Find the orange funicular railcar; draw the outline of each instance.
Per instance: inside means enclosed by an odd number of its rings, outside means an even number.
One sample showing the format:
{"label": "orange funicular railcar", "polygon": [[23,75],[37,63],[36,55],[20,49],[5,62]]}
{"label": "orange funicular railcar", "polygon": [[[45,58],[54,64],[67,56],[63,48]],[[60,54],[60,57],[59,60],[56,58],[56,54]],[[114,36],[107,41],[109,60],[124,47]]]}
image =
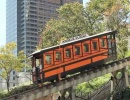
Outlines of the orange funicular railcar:
{"label": "orange funicular railcar", "polygon": [[109,31],[101,33],[91,36],[84,37],[78,38],[80,37],[71,38],[70,40],[72,41],[67,41],[62,43],[59,45],[54,46],[37,51],[31,54],[30,56],[32,59],[32,78],[34,83],[41,82],[56,80],[61,77],[65,77],[66,75],[71,74],[78,72],[83,72],[81,71],[87,70],[99,65],[103,64],[107,61],[113,60],[116,59],[116,49],[115,34],[118,32],[114,31]]}

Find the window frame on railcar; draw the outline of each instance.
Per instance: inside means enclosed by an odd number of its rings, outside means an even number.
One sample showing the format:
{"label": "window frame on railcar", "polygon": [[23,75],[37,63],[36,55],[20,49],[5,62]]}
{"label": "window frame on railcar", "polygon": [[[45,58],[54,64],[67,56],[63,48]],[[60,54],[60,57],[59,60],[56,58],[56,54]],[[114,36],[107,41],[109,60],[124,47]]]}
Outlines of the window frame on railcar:
{"label": "window frame on railcar", "polygon": [[75,55],[80,55],[81,53],[81,46],[79,46],[75,45],[75,53],[74,51]]}
{"label": "window frame on railcar", "polygon": [[82,56],[83,56],[82,49],[82,43],[81,42],[77,42],[74,44],[72,44],[73,48],[73,59],[76,59]]}
{"label": "window frame on railcar", "polygon": [[[57,48],[53,50],[53,55],[54,57],[53,56],[54,65],[55,65],[59,64],[63,62],[63,48]],[[57,59],[58,56],[60,58]],[[59,55],[60,55],[61,56],[59,56]]]}
{"label": "window frame on railcar", "polygon": [[63,52],[64,57],[63,55],[64,62],[65,62],[69,61],[73,59],[73,48],[71,44],[66,46],[60,47],[63,48],[63,49],[64,54]]}
{"label": "window frame on railcar", "polygon": [[[82,49],[83,47],[82,53],[83,51],[83,56],[86,56],[90,54],[91,52],[91,40],[89,38],[88,40],[84,40],[82,43]],[[88,46],[88,52],[85,52],[84,48],[85,49],[84,45],[87,44]]]}
{"label": "window frame on railcar", "polygon": [[46,54],[45,57],[45,63],[48,64],[52,64],[52,59],[51,54]]}
{"label": "window frame on railcar", "polygon": [[83,48],[84,51],[82,52],[86,52],[85,53],[90,51],[89,48],[90,48],[88,43],[84,43],[83,46],[84,50]]}
{"label": "window frame on railcar", "polygon": [[99,39],[100,43],[99,41],[100,44],[100,48],[102,49],[104,49],[108,48],[108,46],[107,35],[100,37]]}
{"label": "window frame on railcar", "polygon": [[72,53],[70,48],[66,48],[65,51],[65,57],[67,58],[71,58]]}
{"label": "window frame on railcar", "polygon": [[[46,68],[50,67],[54,65],[54,55],[53,50],[50,50],[43,53],[44,66],[44,68]],[[47,56],[50,56],[50,59],[47,58]],[[47,61],[47,60],[50,60],[48,64]]]}
{"label": "window frame on railcar", "polygon": [[61,61],[62,60],[62,56],[61,51],[56,51],[55,61],[56,60],[57,61]]}
{"label": "window frame on railcar", "polygon": [[[99,51],[100,50],[99,45],[99,37],[95,37],[97,38],[92,38],[91,41],[91,50],[90,48],[91,52],[91,53],[95,53]],[[95,43],[96,43],[96,44],[95,45]],[[95,48],[95,46],[96,46],[96,47]]]}

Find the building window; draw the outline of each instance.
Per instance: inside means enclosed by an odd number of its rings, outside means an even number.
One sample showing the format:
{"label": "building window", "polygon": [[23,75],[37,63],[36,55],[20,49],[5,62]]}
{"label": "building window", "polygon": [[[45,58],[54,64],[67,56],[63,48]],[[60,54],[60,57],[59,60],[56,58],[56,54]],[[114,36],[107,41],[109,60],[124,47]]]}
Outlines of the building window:
{"label": "building window", "polygon": [[89,52],[89,48],[88,44],[84,44],[84,52]]}
{"label": "building window", "polygon": [[13,71],[13,75],[15,75],[15,71]]}
{"label": "building window", "polygon": [[61,52],[56,52],[56,60],[61,60]]}
{"label": "building window", "polygon": [[80,47],[79,46],[75,46],[75,55],[80,55]]}
{"label": "building window", "polygon": [[15,77],[13,77],[13,80],[15,80]]}
{"label": "building window", "polygon": [[93,42],[93,49],[96,50],[97,50],[97,42]]}
{"label": "building window", "polygon": [[15,86],[15,84],[12,85]]}
{"label": "building window", "polygon": [[45,57],[46,61],[46,64],[51,64],[51,55],[46,55],[46,59]]}
{"label": "building window", "polygon": [[70,59],[71,55],[71,50],[70,49],[66,49],[66,57],[69,57]]}

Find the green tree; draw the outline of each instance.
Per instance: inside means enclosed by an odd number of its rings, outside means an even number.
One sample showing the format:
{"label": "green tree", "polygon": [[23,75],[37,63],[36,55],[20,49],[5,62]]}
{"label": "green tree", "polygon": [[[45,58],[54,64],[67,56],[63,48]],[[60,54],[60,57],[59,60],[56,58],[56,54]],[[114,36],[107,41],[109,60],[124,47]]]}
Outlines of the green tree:
{"label": "green tree", "polygon": [[69,38],[74,37],[81,34],[86,34],[86,33],[90,35],[95,34],[104,30],[103,27],[102,19],[103,17],[95,11],[90,9],[84,8],[83,5],[77,2],[76,3],[72,3],[66,4],[62,6],[58,9],[57,8],[58,14],[58,19],[52,19],[49,21],[47,23],[45,27],[45,28],[41,34],[42,41],[41,42],[39,46],[39,48],[43,48],[51,46],[58,44],[63,40]]}
{"label": "green tree", "polygon": [[83,5],[80,4],[76,2],[76,3],[73,4],[69,3],[71,4],[66,4],[63,6],[62,6],[57,10],[59,14],[58,15],[58,19],[51,19],[51,20],[47,22],[46,26],[42,34],[42,43],[41,43],[43,47],[44,49],[44,47],[48,47],[54,45],[59,44],[62,39],[64,39],[72,37],[78,35],[76,34],[80,34],[84,33],[84,27],[83,25],[84,23],[83,10],[84,12]]}
{"label": "green tree", "polygon": [[96,34],[105,30],[105,24],[103,20],[105,18],[102,16],[103,15],[99,13],[96,9],[92,9],[89,3],[88,3],[84,9],[85,10],[84,13],[85,20],[84,21],[86,22],[84,28],[85,28],[85,32],[89,34],[90,35]]}
{"label": "green tree", "polygon": [[39,44],[38,48],[43,48],[59,44],[62,40],[76,36],[82,34],[86,34],[86,33],[90,35],[96,34],[103,31],[108,30],[116,30],[118,31],[117,40],[118,41],[117,44],[118,58],[124,58],[126,55],[128,51],[127,46],[128,48],[128,39],[127,41],[128,36],[130,33],[128,30],[128,23],[130,20],[128,20],[130,17],[130,7],[129,3],[130,3],[128,0],[91,0],[85,7],[77,2],[76,3],[72,3],[66,4],[62,6],[57,10],[59,14],[58,15],[58,19],[52,19],[49,21],[47,23],[45,28],[41,34],[41,40],[42,40]]}
{"label": "green tree", "polygon": [[11,73],[13,70],[18,71],[25,65],[24,62],[25,57],[24,52],[20,51],[22,52],[19,52],[17,56],[12,52],[16,49],[16,44],[12,42],[13,43],[9,43],[4,46],[0,47],[0,70],[2,70],[2,73],[1,71],[0,76],[6,81],[8,93],[9,91],[9,87],[10,77]]}
{"label": "green tree", "polygon": [[128,0],[91,0],[91,2],[89,4],[89,8],[94,10],[98,10],[96,11],[103,16],[104,16],[104,24],[106,27],[106,29],[111,30],[116,30],[118,31],[117,40],[117,44],[118,58],[122,58],[126,57],[126,55],[128,51],[128,37],[130,34],[130,32],[128,30],[128,26],[130,19],[129,21],[130,15],[130,1]]}

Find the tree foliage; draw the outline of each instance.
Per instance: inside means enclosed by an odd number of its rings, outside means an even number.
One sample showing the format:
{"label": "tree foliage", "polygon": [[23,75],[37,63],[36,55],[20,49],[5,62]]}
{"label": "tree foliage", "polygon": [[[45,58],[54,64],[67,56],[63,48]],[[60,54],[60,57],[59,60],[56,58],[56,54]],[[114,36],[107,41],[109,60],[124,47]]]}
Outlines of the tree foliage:
{"label": "tree foliage", "polygon": [[[83,18],[84,20],[83,13],[83,6],[81,4],[77,3],[73,4],[74,5],[70,4],[67,4],[61,7],[57,10],[59,14],[58,17],[58,19],[52,19],[48,22],[47,23],[45,29],[42,34],[42,41],[43,39],[42,44],[43,42],[42,46],[44,47],[48,47],[54,45],[59,44],[59,42],[63,39],[64,39],[75,36],[78,34],[79,34],[83,33],[84,29],[82,28],[84,28],[83,23],[84,23]],[[48,41],[49,40],[51,41]]]}
{"label": "tree foliage", "polygon": [[79,2],[66,4],[62,6],[57,10],[59,14],[58,15],[58,19],[51,19],[51,20],[47,22],[46,26],[43,30],[42,34],[41,35],[41,40],[42,40],[39,44],[38,48],[43,48],[51,46],[58,44],[63,40],[69,38],[82,34],[86,34],[86,33],[90,35],[96,34],[103,31],[108,30],[116,30],[118,31],[117,40],[118,41],[117,44],[118,58],[122,58],[125,57],[128,51],[128,39],[127,41],[128,36],[130,33],[128,30],[128,26],[130,17],[130,9],[129,0],[91,0],[84,8],[83,5],[78,3]]}
{"label": "tree foliage", "polygon": [[9,43],[4,46],[0,48],[0,70],[2,70],[0,74],[0,78],[1,77],[6,81],[7,85],[8,92],[9,90],[9,84],[11,72],[14,70],[19,71],[24,65],[25,67],[24,61],[25,57],[24,52],[20,51],[22,52],[19,52],[17,56],[13,53],[16,48],[16,44],[12,42],[13,43]]}
{"label": "tree foliage", "polygon": [[128,51],[128,37],[130,34],[128,27],[130,20],[129,21],[130,17],[130,1],[128,0],[91,0],[91,2],[89,4],[89,8],[92,9],[97,10],[100,14],[104,16],[104,24],[108,30],[116,30],[118,31],[117,40],[117,44],[118,58],[124,58],[126,55]]}
{"label": "tree foliage", "polygon": [[97,89],[103,85],[104,83],[109,81],[111,75],[110,74],[106,74],[106,75],[93,79],[87,82],[81,83],[83,84],[79,84],[76,89],[77,93],[82,92],[89,93]]}
{"label": "tree foliage", "polygon": [[[58,15],[58,19],[52,19],[46,23],[45,30],[44,28],[41,36],[42,40],[40,43],[39,48],[43,48],[51,46],[58,44],[63,40],[69,38],[82,34],[90,34],[88,35],[94,34],[98,32],[103,31],[103,23],[102,25],[101,21],[103,17],[99,15],[99,14],[89,10],[89,9],[83,7],[83,5],[77,2],[76,3],[72,3],[66,4],[63,6],[62,6],[57,10],[59,14]],[[100,26],[102,27],[99,27]]]}

